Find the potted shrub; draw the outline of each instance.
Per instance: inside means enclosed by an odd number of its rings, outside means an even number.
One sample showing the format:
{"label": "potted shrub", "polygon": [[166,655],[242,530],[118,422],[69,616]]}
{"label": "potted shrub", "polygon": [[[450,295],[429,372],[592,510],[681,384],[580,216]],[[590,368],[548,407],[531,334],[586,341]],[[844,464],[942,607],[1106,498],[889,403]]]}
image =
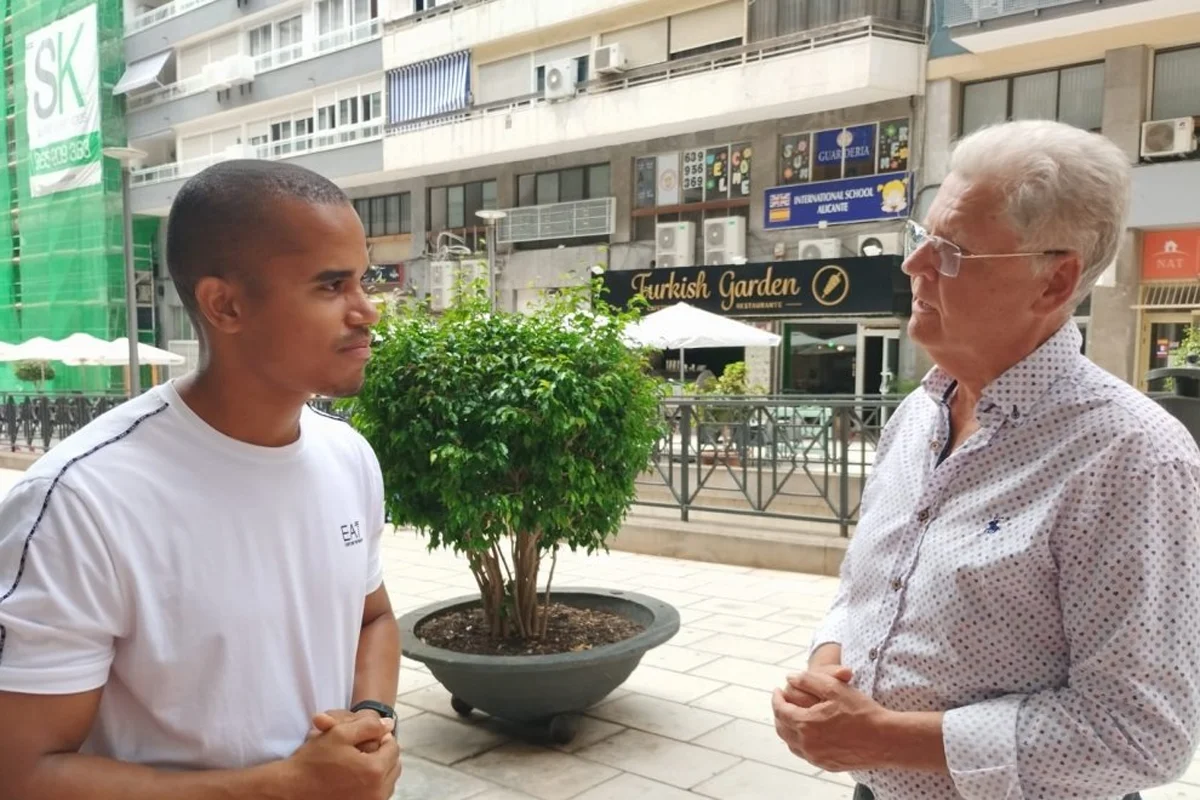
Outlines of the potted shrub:
{"label": "potted shrub", "polygon": [[635,478],[646,469],[663,428],[660,382],[646,372],[644,355],[625,346],[621,331],[637,312],[619,312],[601,303],[588,312],[595,286],[558,293],[529,314],[495,313],[483,291],[459,291],[460,302],[439,316],[416,301],[401,305],[385,318],[362,391],[347,405],[351,421],[377,451],[384,478],[389,519],[427,535],[430,548],[445,547],[465,556],[479,593],[426,606],[401,617],[404,656],[423,662],[453,696],[454,709],[465,716],[475,708],[506,720],[547,726],[554,740],[567,741],[574,735],[576,714],[599,701],[627,678],[647,650],[668,640],[679,629],[678,613],[668,605],[644,596],[600,589],[554,590],[553,571],[560,548],[598,552],[618,530],[635,496]]}
{"label": "potted shrub", "polygon": [[13,369],[14,375],[18,380],[35,384],[38,392],[42,392],[45,382],[54,380],[56,373],[51,363],[45,361],[29,360],[15,362]]}
{"label": "potted shrub", "polygon": [[701,463],[710,464],[720,460],[733,467],[741,466],[741,452],[746,448],[746,425],[754,414],[750,407],[719,404],[722,398],[737,398],[749,395],[765,395],[764,387],[750,385],[745,362],[739,361],[726,365],[721,375],[702,389],[696,390],[699,397],[711,396],[716,402],[712,404],[701,404],[699,416],[701,425],[700,444],[712,443],[714,450],[700,453]]}

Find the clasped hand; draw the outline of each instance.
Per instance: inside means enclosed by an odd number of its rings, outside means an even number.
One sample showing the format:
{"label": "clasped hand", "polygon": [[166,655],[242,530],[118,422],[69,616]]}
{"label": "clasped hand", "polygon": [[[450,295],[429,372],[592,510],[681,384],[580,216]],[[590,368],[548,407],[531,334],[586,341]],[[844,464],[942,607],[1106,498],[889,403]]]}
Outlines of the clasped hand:
{"label": "clasped hand", "polygon": [[774,691],[772,702],[777,734],[794,754],[822,769],[833,772],[880,767],[879,732],[885,709],[866,695],[849,685],[852,675],[849,668],[839,665],[814,665],[806,672],[788,677],[786,687]]}
{"label": "clasped hand", "polygon": [[351,712],[343,710],[334,710],[316,715],[305,742],[287,762],[292,774],[295,800],[325,800],[336,797],[340,800],[389,800],[401,773],[400,749],[394,735],[394,720],[381,718],[372,711]]}

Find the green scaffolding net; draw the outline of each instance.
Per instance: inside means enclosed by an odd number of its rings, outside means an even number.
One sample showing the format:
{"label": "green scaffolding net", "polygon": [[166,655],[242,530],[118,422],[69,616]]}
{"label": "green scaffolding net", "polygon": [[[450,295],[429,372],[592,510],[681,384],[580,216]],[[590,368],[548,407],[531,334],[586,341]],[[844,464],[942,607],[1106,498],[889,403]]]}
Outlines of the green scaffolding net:
{"label": "green scaffolding net", "polygon": [[[120,0],[42,0],[36,2],[1,0],[12,13],[5,15],[6,150],[9,164],[0,197],[11,197],[8,216],[0,224],[0,258],[8,255],[0,293],[0,341],[16,344],[36,336],[58,340],[80,331],[107,341],[126,334],[121,175],[119,162],[102,157],[101,147],[126,144],[122,101],[111,94],[124,69],[123,8]],[[122,370],[55,365],[56,378],[45,388],[52,391],[119,390],[125,382]],[[158,219],[137,220],[134,229],[135,268],[152,277]],[[146,315],[137,324],[139,340],[153,342],[152,290]],[[0,370],[0,389],[30,390],[30,386],[17,381],[11,369]]]}

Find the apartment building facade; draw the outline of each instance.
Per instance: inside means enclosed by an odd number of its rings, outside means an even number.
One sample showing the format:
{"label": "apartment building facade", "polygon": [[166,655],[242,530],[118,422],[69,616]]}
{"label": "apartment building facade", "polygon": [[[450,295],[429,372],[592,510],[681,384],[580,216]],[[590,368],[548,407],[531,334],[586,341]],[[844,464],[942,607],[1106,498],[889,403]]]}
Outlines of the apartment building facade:
{"label": "apartment building facade", "polygon": [[[382,176],[351,189],[366,214],[377,260],[400,262],[411,291],[436,297],[447,289],[447,254],[483,252],[487,229],[477,211],[503,210],[495,235],[501,255],[496,289],[501,307],[519,311],[545,292],[586,281],[601,271],[614,300],[640,288],[669,303],[687,283],[709,286],[708,296],[687,298],[717,312],[739,317],[784,335],[784,346],[774,351],[687,354],[689,374],[745,357],[757,382],[778,390],[872,392],[901,372],[905,348],[897,306],[908,308],[898,270],[899,222],[912,196],[919,158],[924,52],[924,0],[864,0],[806,3],[734,0],[487,0],[393,6],[384,30],[387,126]],[[816,274],[822,259],[843,261],[847,288],[819,298],[813,287],[831,276]],[[773,286],[787,296],[760,296]],[[399,226],[387,210],[403,211]]]}
{"label": "apartment building facade", "polygon": [[[148,155],[132,175],[131,198],[134,213],[141,219],[165,219],[176,192],[186,179],[218,161],[236,158],[288,159],[315,170],[344,185],[383,170],[383,105],[382,22],[378,0],[173,0],[153,6],[132,0],[125,3],[125,71],[113,91],[123,99],[128,143]],[[159,337],[164,344],[189,358],[188,370],[199,354],[193,329],[168,277],[165,262],[159,262],[156,278]]]}
{"label": "apartment building facade", "polygon": [[[137,214],[164,217],[182,180],[218,160],[240,156],[293,159],[334,179],[350,193],[362,217],[380,274],[401,290],[445,303],[457,267],[483,264],[488,228],[479,210],[505,211],[496,229],[499,306],[518,311],[550,292],[603,274],[615,297],[636,285],[669,299],[679,283],[699,280],[711,287],[708,308],[753,321],[786,337],[778,352],[716,353],[689,364],[691,371],[746,357],[759,383],[781,390],[869,393],[919,366],[902,334],[907,282],[899,275],[900,223],[915,200],[921,156],[926,0],[328,0],[173,0],[163,6],[128,9],[126,119],[130,142],[151,155],[134,175],[133,202]],[[166,285],[160,291],[167,336],[182,353],[189,331],[177,299]],[[836,273],[816,274],[822,260],[842,262]],[[788,296],[752,298],[774,287]]]}
{"label": "apartment building facade", "polygon": [[925,184],[934,188],[944,177],[953,139],[986,124],[1007,119],[1052,118],[1104,134],[1121,146],[1134,166],[1130,232],[1118,257],[1079,313],[1089,356],[1120,377],[1144,388],[1146,370],[1168,364],[1188,329],[1200,318],[1200,202],[1195,201],[1200,172],[1196,130],[1200,117],[1200,6],[1187,0],[935,0],[931,22],[931,59],[928,67]]}

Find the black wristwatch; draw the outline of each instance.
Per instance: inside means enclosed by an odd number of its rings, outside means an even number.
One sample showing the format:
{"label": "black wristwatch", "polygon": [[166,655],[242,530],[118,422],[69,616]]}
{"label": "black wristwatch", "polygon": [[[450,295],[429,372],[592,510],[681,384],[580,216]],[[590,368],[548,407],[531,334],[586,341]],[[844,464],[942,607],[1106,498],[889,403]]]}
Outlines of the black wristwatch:
{"label": "black wristwatch", "polygon": [[369,710],[374,711],[379,714],[381,718],[388,719],[396,719],[396,714],[394,708],[385,704],[371,700],[364,700],[356,704],[350,709],[351,713],[356,713],[361,710]]}

